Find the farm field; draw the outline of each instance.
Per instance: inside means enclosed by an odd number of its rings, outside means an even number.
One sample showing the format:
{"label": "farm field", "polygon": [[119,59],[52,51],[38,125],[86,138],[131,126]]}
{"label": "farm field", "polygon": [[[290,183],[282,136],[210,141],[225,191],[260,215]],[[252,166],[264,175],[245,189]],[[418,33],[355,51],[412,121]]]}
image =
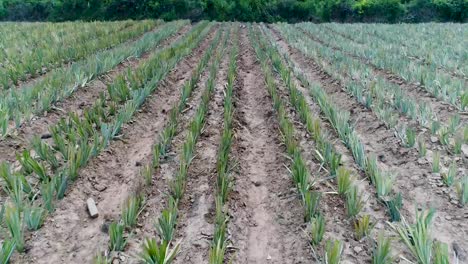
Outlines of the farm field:
{"label": "farm field", "polygon": [[286,263],[435,263],[468,263],[468,49],[468,27],[464,24],[351,24],[200,22],[150,20],[128,22],[0,23],[0,185],[0,263]]}

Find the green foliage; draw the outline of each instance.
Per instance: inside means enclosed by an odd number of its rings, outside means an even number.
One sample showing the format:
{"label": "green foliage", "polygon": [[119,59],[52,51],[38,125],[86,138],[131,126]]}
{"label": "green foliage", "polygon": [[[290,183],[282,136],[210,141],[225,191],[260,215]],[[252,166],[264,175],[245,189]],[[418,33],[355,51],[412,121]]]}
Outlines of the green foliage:
{"label": "green foliage", "polygon": [[350,171],[343,167],[340,167],[337,171],[336,177],[337,181],[338,189],[338,193],[341,195],[345,195],[348,191],[352,185],[353,181]]}
{"label": "green foliage", "polygon": [[312,220],[317,214],[318,213],[321,196],[321,192],[307,191],[303,194],[303,200],[305,212],[304,217],[306,222],[308,222]]}
{"label": "green foliage", "polygon": [[434,250],[433,263],[436,264],[448,264],[450,263],[449,258],[449,252],[448,245],[442,242],[436,241],[434,244]]}
{"label": "green foliage", "polygon": [[360,240],[364,237],[369,235],[375,224],[370,221],[370,217],[369,215],[365,215],[360,218],[354,221],[355,238],[359,241]]}
{"label": "green foliage", "polygon": [[364,201],[363,203],[362,197],[359,193],[359,190],[357,186],[352,186],[348,192],[346,194],[346,199],[345,203],[346,207],[347,215],[352,218],[356,217],[364,206]]}
{"label": "green foliage", "polygon": [[343,251],[343,242],[342,242],[338,240],[330,240],[326,242],[325,251],[325,258],[326,264],[338,264],[340,263],[341,255]]}
{"label": "green foliage", "polygon": [[432,255],[433,245],[433,240],[430,233],[431,223],[435,213],[434,209],[429,209],[431,210],[420,212],[416,212],[416,224],[410,224],[404,221],[399,225],[391,225],[399,235],[401,239],[419,263],[424,264],[430,264]]}
{"label": "green foliage", "polygon": [[4,0],[0,8],[0,19],[15,20],[48,20],[59,21],[70,20],[123,19],[160,18],[166,20],[173,20],[181,18],[223,20],[260,21],[297,21],[312,20],[327,21],[334,20],[388,22],[407,21],[416,22],[436,20],[447,21],[463,21],[467,19],[466,9],[467,5],[466,1],[460,0],[359,0],[355,1],[343,0],[304,0],[300,1],[286,0],[256,0],[252,1],[240,0],[203,0],[199,1],[189,0],[152,0],[134,1],[114,0],[104,1],[92,0],[58,1],[46,0],[42,1],[34,0]]}
{"label": "green foliage", "polygon": [[0,263],[5,263],[5,264],[9,263],[9,261],[14,251],[15,247],[15,242],[8,240],[4,240],[1,246],[0,253]]}
{"label": "green foliage", "polygon": [[21,212],[14,206],[10,205],[6,207],[5,212],[5,222],[8,229],[12,238],[15,243],[16,248],[18,252],[23,252],[25,248],[24,234],[23,225],[21,217]]}
{"label": "green foliage", "polygon": [[123,251],[126,245],[126,240],[124,236],[124,231],[125,227],[122,223],[112,222],[109,226],[110,244],[109,246],[111,251]]}
{"label": "green foliage", "polygon": [[140,256],[142,260],[145,264],[169,264],[173,261],[179,250],[179,243],[175,244],[175,245],[171,250],[169,243],[165,242],[159,243],[154,239],[146,239],[143,246],[143,251]]}
{"label": "green foliage", "polygon": [[125,202],[122,211],[122,218],[123,222],[126,227],[132,227],[136,225],[137,218],[144,201],[142,197],[138,195],[136,195],[129,197]]}
{"label": "green foliage", "polygon": [[34,231],[40,228],[42,225],[45,219],[47,213],[43,208],[39,207],[29,206],[31,207],[26,207],[24,211],[24,220],[29,230]]}
{"label": "green foliage", "polygon": [[372,264],[389,264],[393,263],[393,258],[391,255],[391,242],[390,238],[386,238],[383,233],[380,233],[375,247],[372,254]]}
{"label": "green foliage", "polygon": [[318,214],[318,215],[311,219],[310,222],[311,243],[314,245],[318,245],[322,240],[325,232],[325,221],[324,217],[320,214]]}

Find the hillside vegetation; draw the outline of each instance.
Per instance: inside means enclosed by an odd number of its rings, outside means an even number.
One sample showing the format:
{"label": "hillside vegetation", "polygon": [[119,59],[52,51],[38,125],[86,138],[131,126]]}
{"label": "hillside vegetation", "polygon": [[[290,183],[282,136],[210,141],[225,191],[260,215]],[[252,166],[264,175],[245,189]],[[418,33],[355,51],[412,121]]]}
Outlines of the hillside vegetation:
{"label": "hillside vegetation", "polygon": [[102,20],[161,18],[166,20],[185,19],[199,20],[204,19],[223,21],[237,20],[242,21],[272,22],[283,21],[293,22],[306,21],[325,22],[330,21],[353,22],[425,22],[432,21],[445,22],[449,21],[464,22],[468,19],[468,0],[108,0],[104,1],[96,0],[0,0],[0,20],[33,21]]}

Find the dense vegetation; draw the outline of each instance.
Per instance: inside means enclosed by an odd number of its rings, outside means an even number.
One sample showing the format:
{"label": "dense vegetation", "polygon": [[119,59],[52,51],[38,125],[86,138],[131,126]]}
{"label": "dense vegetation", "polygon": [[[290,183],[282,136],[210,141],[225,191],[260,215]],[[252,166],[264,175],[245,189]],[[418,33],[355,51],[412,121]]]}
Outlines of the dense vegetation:
{"label": "dense vegetation", "polygon": [[300,21],[332,21],[355,22],[412,22],[435,21],[448,21],[465,22],[468,18],[468,0],[104,0],[0,0],[0,20],[54,21],[77,20],[103,20],[155,18],[162,18],[168,20],[184,18],[195,20],[204,19],[217,20],[264,21],[268,22],[281,21],[295,22]]}

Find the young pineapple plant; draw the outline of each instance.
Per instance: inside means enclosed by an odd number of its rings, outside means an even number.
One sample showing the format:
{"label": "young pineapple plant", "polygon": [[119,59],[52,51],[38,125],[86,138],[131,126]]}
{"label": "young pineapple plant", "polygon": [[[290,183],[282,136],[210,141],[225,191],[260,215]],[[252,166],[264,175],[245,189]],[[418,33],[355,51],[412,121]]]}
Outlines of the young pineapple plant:
{"label": "young pineapple plant", "polygon": [[330,240],[326,242],[325,251],[325,263],[328,264],[339,264],[341,261],[341,257],[344,247],[343,242],[342,242],[338,240]]}
{"label": "young pineapple plant", "polygon": [[322,241],[325,231],[325,220],[322,214],[317,214],[315,217],[310,220],[310,231],[311,241],[312,245],[317,245]]}
{"label": "young pineapple plant", "polygon": [[0,263],[9,263],[9,261],[14,252],[16,245],[14,241],[8,240],[3,240],[0,250]]}
{"label": "young pineapple plant", "polygon": [[372,254],[372,264],[390,264],[394,263],[394,260],[391,254],[391,239],[386,237],[385,237],[383,233],[380,233]]}
{"label": "young pineapple plant", "polygon": [[369,236],[372,230],[376,223],[372,223],[369,215],[365,215],[360,218],[355,220],[354,223],[355,238],[358,242],[359,241],[363,238]]}
{"label": "young pineapple plant", "polygon": [[24,220],[29,230],[33,231],[37,230],[41,227],[44,222],[47,213],[43,208],[39,207],[31,206],[29,206],[24,209]]}
{"label": "young pineapple plant", "polygon": [[10,233],[12,240],[15,244],[15,247],[18,252],[23,252],[25,248],[24,233],[23,222],[21,218],[21,211],[13,205],[8,205],[5,210],[5,217],[4,215],[6,225]]}
{"label": "young pineapple plant", "polygon": [[109,226],[110,243],[109,248],[110,250],[115,251],[123,251],[126,245],[127,244],[126,239],[124,236],[124,232],[125,226],[120,222],[112,222]]}
{"label": "young pineapple plant", "polygon": [[441,175],[443,183],[447,186],[449,187],[453,185],[455,180],[457,169],[455,160],[449,167],[448,171],[446,173],[442,173]]}
{"label": "young pineapple plant", "polygon": [[353,181],[353,179],[350,171],[343,167],[339,167],[337,171],[336,177],[338,188],[338,193],[341,195],[345,195],[350,189],[352,185]]}
{"label": "young pineapple plant", "polygon": [[122,219],[124,226],[128,227],[132,227],[136,225],[137,221],[137,218],[144,203],[144,198],[139,195],[133,195],[126,200],[123,206],[122,213]]}
{"label": "young pineapple plant", "polygon": [[431,209],[430,210],[421,212],[416,212],[416,224],[409,224],[403,219],[402,223],[398,225],[391,225],[393,229],[397,232],[401,239],[410,251],[415,259],[422,264],[430,264],[433,252],[433,240],[430,233],[431,223],[435,214],[435,210]]}
{"label": "young pineapple plant", "polygon": [[439,173],[440,171],[440,152],[437,151],[433,153],[432,170],[435,173]]}
{"label": "young pineapple plant", "polygon": [[458,196],[459,202],[462,206],[466,205],[468,202],[468,176],[464,176],[457,184],[456,187],[456,191]]}
{"label": "young pineapple plant", "polygon": [[179,251],[180,247],[180,243],[176,243],[174,247],[170,249],[170,246],[166,241],[159,243],[154,239],[145,239],[143,246],[143,250],[140,256],[143,263],[148,264],[171,264]]}
{"label": "young pineapple plant", "polygon": [[346,202],[345,200],[346,209],[348,217],[353,218],[354,218],[359,214],[362,209],[364,205],[364,203],[362,199],[362,197],[359,193],[359,191],[358,187],[354,185],[350,189],[346,194]]}

